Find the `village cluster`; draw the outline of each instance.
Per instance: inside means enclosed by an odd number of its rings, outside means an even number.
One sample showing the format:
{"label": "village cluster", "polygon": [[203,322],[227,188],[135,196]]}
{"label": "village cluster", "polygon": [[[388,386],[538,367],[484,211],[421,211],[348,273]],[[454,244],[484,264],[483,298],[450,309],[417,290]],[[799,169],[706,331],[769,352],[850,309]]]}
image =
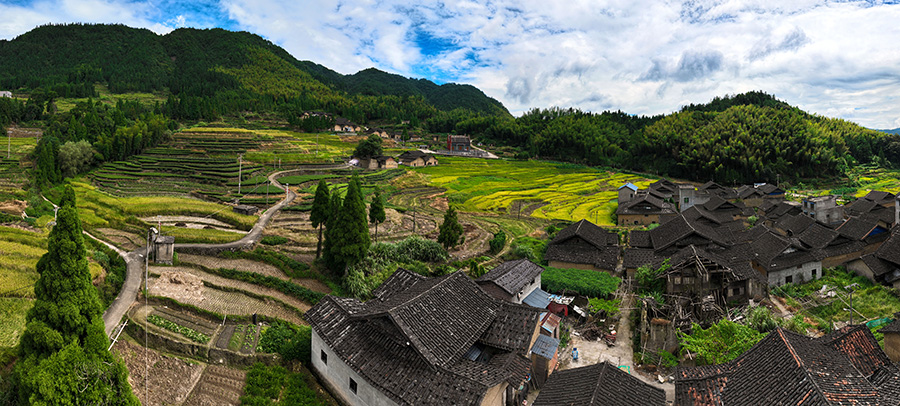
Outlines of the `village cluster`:
{"label": "village cluster", "polygon": [[[336,396],[351,405],[432,404],[522,405],[530,388],[541,388],[533,405],[666,405],[666,393],[608,362],[554,372],[563,355],[559,351],[561,317],[582,309],[541,289],[541,267],[525,259],[505,262],[474,281],[459,272],[433,279],[400,269],[375,291],[370,301],[329,296],[306,313],[313,330],[312,367]],[[677,350],[676,331],[693,323],[725,317],[728,308],[764,300],[770,287],[822,278],[824,268],[842,265],[877,282],[897,287],[900,282],[900,234],[890,231],[900,220],[900,198],[878,190],[845,205],[837,204],[837,196],[806,198],[800,203],[785,200],[785,191],[767,183],[733,189],[710,182],[700,187],[660,180],[642,191],[630,183],[619,188],[619,225],[659,225],[633,229],[622,242],[618,234],[582,220],[560,231],[549,244],[545,257],[551,267],[588,269],[633,278],[638,267],[669,265],[664,274],[666,302],[643,314],[639,332],[646,348]],[[675,379],[675,405],[843,404],[900,404],[900,320],[883,328],[885,347],[883,351],[866,325],[847,325],[817,339],[778,328],[736,360],[726,364],[678,369]]]}

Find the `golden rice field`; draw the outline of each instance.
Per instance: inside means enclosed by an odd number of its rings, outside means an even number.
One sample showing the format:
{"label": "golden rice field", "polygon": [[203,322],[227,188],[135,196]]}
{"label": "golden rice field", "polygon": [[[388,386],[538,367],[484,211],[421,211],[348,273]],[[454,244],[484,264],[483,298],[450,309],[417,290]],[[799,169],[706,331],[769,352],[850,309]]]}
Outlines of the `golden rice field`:
{"label": "golden rice field", "polygon": [[617,206],[617,189],[629,181],[643,189],[655,180],[636,175],[613,172],[577,165],[538,161],[514,161],[448,157],[441,156],[438,166],[415,169],[428,177],[428,185],[447,189],[448,198],[461,209],[467,211],[483,211],[516,213],[519,206],[525,207],[543,204],[532,213],[533,217],[556,220],[574,220],[587,219],[598,224],[614,225],[612,216]]}

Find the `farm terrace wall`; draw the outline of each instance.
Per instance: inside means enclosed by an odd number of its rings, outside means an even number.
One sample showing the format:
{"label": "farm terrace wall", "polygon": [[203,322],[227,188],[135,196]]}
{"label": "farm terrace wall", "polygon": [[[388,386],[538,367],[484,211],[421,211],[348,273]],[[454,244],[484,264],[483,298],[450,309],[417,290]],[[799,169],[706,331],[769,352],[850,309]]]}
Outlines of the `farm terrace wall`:
{"label": "farm terrace wall", "polygon": [[[311,344],[311,354],[313,370],[328,389],[331,394],[344,404],[354,406],[397,406],[397,404],[371,385],[361,376],[355,372],[333,351],[324,342],[313,328]],[[355,391],[351,390],[351,379],[355,384]]]}

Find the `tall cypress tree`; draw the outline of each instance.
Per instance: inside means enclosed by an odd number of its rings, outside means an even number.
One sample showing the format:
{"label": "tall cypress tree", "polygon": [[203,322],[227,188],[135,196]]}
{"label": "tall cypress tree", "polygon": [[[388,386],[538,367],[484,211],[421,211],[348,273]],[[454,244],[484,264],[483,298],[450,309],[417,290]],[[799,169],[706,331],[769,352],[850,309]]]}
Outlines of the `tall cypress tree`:
{"label": "tall cypress tree", "polygon": [[330,209],[330,193],[328,185],[323,179],[319,183],[316,189],[316,192],[310,215],[310,220],[314,228],[318,228],[318,238],[316,256],[317,260],[321,256],[322,242],[322,228],[325,224],[328,218]]}
{"label": "tall cypress tree", "polygon": [[365,202],[363,198],[358,175],[354,173],[349,183],[346,195],[337,220],[336,233],[340,235],[340,242],[332,247],[335,268],[333,270],[341,274],[346,267],[363,259],[367,253],[370,243]]}
{"label": "tall cypress tree", "polygon": [[377,232],[378,224],[384,222],[386,219],[386,214],[384,208],[384,204],[380,189],[376,187],[374,197],[369,209],[369,221],[375,224],[375,240],[377,243]]}
{"label": "tall cypress tree", "polygon": [[342,205],[342,200],[337,189],[331,191],[331,199],[325,223],[324,241],[323,246],[322,258],[326,266],[336,274],[343,270],[339,268],[333,247],[342,244],[342,235],[339,231],[337,226]]}
{"label": "tall cypress tree", "polygon": [[68,185],[57,218],[57,223],[49,234],[48,251],[38,262],[37,269],[40,276],[34,287],[36,301],[26,317],[26,329],[20,340],[20,361],[16,364],[15,375],[20,403],[43,404],[116,404],[129,405],[138,404],[127,381],[127,371],[123,363],[112,356],[107,349],[109,341],[105,334],[102,316],[103,308],[98,294],[91,281],[80,221],[75,206],[74,192]]}

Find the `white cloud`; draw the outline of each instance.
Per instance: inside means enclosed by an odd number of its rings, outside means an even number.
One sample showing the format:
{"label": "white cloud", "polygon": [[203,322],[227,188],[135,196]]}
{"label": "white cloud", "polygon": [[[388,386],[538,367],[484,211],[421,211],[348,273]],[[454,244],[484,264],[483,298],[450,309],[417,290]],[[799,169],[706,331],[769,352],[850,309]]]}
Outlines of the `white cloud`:
{"label": "white cloud", "polygon": [[[410,3],[405,0],[221,0],[218,5],[238,28],[257,33],[284,47],[297,58],[314,61],[345,74],[372,67],[409,76],[429,75],[475,85],[517,113],[533,107],[572,106],[587,110],[619,109],[634,114],[671,113],[685,103],[702,103],[716,96],[754,90],[763,90],[811,112],[850,119],[871,127],[892,127],[900,123],[900,106],[893,98],[900,90],[900,49],[894,45],[900,34],[900,5],[872,1],[694,0],[683,1],[613,0],[570,0],[563,2],[536,0],[465,0],[454,2],[431,0]],[[42,0],[25,7],[0,5],[0,37],[11,38],[41,24],[52,22],[119,22],[163,32],[192,23],[198,16],[175,11],[163,18],[149,19],[150,14],[166,14],[150,4],[108,0]]]}

